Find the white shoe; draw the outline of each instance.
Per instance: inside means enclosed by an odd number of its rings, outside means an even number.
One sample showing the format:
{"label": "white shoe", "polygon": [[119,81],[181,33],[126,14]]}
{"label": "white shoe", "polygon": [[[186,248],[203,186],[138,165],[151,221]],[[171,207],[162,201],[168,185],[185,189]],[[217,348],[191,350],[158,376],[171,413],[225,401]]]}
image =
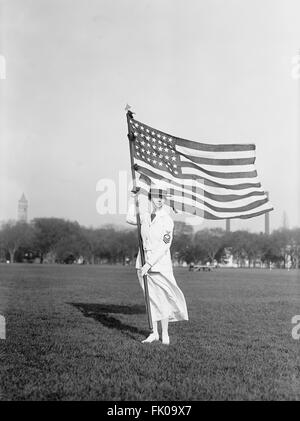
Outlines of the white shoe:
{"label": "white shoe", "polygon": [[165,345],[169,345],[170,343],[170,341],[169,336],[163,336],[162,339],[162,343]]}
{"label": "white shoe", "polygon": [[144,343],[150,343],[154,341],[158,341],[159,339],[159,335],[155,333],[151,333],[146,339],[141,342]]}

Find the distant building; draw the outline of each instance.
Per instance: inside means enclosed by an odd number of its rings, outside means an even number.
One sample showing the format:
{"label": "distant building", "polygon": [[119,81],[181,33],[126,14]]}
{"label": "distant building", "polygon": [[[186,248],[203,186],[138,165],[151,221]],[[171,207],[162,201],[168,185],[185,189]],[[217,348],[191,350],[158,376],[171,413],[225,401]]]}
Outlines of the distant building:
{"label": "distant building", "polygon": [[18,217],[18,221],[22,221],[27,222],[28,216],[28,202],[23,192],[21,199],[18,202],[18,209],[17,213]]}

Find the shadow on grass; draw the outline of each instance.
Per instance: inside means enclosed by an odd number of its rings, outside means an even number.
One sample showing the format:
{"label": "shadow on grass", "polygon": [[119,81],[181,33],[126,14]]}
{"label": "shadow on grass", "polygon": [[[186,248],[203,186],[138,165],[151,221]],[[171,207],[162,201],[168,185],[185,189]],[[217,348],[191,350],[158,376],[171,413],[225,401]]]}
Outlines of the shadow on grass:
{"label": "shadow on grass", "polygon": [[126,324],[117,319],[110,314],[123,314],[130,315],[141,314],[145,314],[145,310],[144,306],[134,305],[131,306],[110,304],[102,304],[80,303],[69,302],[68,304],[73,306],[77,309],[81,311],[85,317],[90,317],[99,322],[106,327],[136,334],[146,335],[150,332],[140,329],[136,327]]}

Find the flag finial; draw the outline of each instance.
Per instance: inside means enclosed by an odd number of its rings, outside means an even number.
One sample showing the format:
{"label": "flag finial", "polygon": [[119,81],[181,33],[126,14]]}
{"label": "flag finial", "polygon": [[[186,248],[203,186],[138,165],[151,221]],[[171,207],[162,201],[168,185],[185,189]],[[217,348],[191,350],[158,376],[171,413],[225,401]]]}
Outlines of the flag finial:
{"label": "flag finial", "polygon": [[131,107],[127,102],[125,109],[126,112],[130,112],[131,114],[135,114],[132,110],[131,112]]}

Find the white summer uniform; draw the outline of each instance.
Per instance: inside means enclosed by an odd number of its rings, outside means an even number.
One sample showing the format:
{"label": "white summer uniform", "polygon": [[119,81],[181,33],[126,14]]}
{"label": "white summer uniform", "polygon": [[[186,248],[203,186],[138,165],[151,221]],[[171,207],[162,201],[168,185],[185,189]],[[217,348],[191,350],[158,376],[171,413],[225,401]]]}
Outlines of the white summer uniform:
{"label": "white summer uniform", "polygon": [[[151,216],[148,212],[141,215],[141,232],[146,261],[152,266],[147,275],[152,321],[156,321],[168,318],[170,322],[184,320],[188,320],[188,315],[186,303],[184,296],[181,290],[178,286],[174,277],[170,252],[170,246],[172,242],[174,224],[172,219],[169,215],[164,206],[156,212],[156,215],[152,222]],[[131,202],[126,219],[129,224],[136,225],[135,205]],[[136,265],[139,282],[144,292],[143,278],[141,275],[141,261],[139,252],[137,258]]]}

